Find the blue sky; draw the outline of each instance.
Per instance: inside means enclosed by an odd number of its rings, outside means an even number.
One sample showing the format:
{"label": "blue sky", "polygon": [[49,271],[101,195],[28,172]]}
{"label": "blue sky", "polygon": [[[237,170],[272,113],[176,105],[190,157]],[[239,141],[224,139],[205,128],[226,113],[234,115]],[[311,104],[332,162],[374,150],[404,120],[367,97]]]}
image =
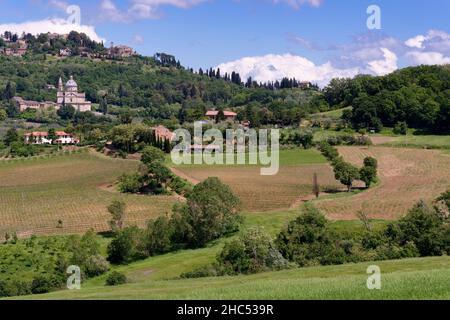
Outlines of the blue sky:
{"label": "blue sky", "polygon": [[[139,53],[150,55],[156,52],[165,52],[175,54],[184,65],[196,68],[220,66],[226,70],[237,69],[246,75],[262,79],[278,77],[283,73],[300,73],[297,77],[326,82],[330,75],[351,75],[355,73],[366,73],[383,74],[404,66],[425,63],[449,63],[450,59],[450,0],[372,0],[134,0],[21,0],[17,1],[0,0],[0,31],[12,24],[16,27],[24,26],[23,22],[37,22],[31,26],[35,30],[45,30],[48,18],[66,19],[68,15],[65,11],[68,5],[78,5],[81,10],[81,25],[88,26],[100,38],[119,44],[132,45]],[[378,5],[381,10],[381,30],[369,30],[366,25],[367,7],[372,4]],[[242,61],[243,56],[253,58]],[[410,45],[404,45],[408,39]]]}

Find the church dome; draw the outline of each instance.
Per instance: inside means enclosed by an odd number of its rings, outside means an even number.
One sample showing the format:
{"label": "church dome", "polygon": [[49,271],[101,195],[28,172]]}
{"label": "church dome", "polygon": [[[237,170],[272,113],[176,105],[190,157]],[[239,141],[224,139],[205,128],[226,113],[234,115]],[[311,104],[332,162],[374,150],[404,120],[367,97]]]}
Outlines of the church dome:
{"label": "church dome", "polygon": [[67,88],[75,88],[77,87],[77,83],[73,80],[73,76],[70,76],[70,80],[68,82],[67,80],[66,87]]}

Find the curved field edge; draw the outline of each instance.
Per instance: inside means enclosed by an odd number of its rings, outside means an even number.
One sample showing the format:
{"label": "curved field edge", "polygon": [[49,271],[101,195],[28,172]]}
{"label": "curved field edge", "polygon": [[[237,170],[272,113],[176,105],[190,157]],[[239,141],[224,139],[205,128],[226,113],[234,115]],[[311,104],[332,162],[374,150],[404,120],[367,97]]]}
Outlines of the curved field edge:
{"label": "curved field edge", "polygon": [[[195,299],[348,299],[450,299],[450,286],[448,282],[450,275],[450,257],[443,257],[421,258],[363,263],[334,266],[329,266],[302,268],[244,276],[170,280],[149,280],[112,287],[96,286],[74,290],[66,290],[43,295],[20,297],[22,299]],[[366,286],[367,276],[366,271],[368,266],[377,264],[381,270],[381,290],[369,290]]]}

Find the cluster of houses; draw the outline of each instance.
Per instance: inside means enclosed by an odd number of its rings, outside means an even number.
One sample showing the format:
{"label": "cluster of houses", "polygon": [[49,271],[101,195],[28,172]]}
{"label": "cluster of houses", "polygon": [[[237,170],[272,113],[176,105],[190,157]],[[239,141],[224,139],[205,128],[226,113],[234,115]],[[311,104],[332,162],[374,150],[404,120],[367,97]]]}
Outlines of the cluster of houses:
{"label": "cluster of houses", "polygon": [[[129,46],[121,45],[115,46],[111,42],[111,47],[108,49],[106,54],[97,53],[93,53],[89,51],[84,47],[80,47],[79,50],[80,50],[79,55],[83,57],[93,58],[106,59],[110,59],[125,58],[130,57],[137,54],[135,50]],[[59,57],[68,57],[74,55],[70,48],[63,48],[59,50]]]}
{"label": "cluster of houses", "polygon": [[114,46],[114,43],[110,43],[112,44],[108,50],[108,54],[109,58],[123,58],[130,57],[137,54],[135,50],[132,48],[128,46],[122,45]]}
{"label": "cluster of houses", "polygon": [[[133,48],[125,45],[114,45],[112,42],[110,47],[105,54],[97,53],[93,53],[83,46],[79,47],[79,55],[83,57],[113,59],[130,57],[137,54]],[[28,47],[26,40],[15,35],[9,32],[4,33],[0,37],[3,41],[5,45],[4,48],[0,48],[0,54],[10,56],[21,57],[26,54]],[[53,40],[60,39],[67,40],[69,34],[48,33],[47,34],[48,43],[50,46],[50,41]],[[61,48],[57,54],[61,57],[68,57],[73,55],[71,48]]]}
{"label": "cluster of houses", "polygon": [[5,44],[4,48],[0,49],[0,54],[7,56],[21,57],[26,54],[28,47],[28,46],[25,40],[19,39],[13,39],[9,37],[0,36]]}

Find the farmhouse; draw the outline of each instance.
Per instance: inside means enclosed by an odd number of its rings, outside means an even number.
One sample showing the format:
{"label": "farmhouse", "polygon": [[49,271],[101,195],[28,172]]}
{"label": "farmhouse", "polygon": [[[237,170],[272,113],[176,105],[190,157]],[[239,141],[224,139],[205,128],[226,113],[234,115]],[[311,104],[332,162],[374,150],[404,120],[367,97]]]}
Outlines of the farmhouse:
{"label": "farmhouse", "polygon": [[19,108],[20,112],[23,112],[28,109],[41,110],[47,110],[51,108],[55,108],[55,110],[59,110],[59,106],[54,102],[48,101],[40,102],[29,100],[24,100],[23,98],[19,97],[15,96],[17,97],[13,97],[13,100]]}
{"label": "farmhouse", "polygon": [[[217,110],[208,110],[205,115],[207,117],[212,121],[216,122],[217,121],[217,117],[219,113],[219,111]],[[237,114],[233,112],[229,111],[223,111],[225,118],[226,121],[230,121],[234,122],[236,119]]]}
{"label": "farmhouse", "polygon": [[[48,132],[31,132],[33,133],[29,133],[25,134],[25,143],[28,144],[35,144],[39,145],[46,144],[51,144],[53,143],[52,139],[49,138],[49,136]],[[67,133],[63,131],[56,131],[55,134],[57,138],[54,142],[54,143],[59,144],[76,144],[80,141],[79,140],[71,134]]]}

